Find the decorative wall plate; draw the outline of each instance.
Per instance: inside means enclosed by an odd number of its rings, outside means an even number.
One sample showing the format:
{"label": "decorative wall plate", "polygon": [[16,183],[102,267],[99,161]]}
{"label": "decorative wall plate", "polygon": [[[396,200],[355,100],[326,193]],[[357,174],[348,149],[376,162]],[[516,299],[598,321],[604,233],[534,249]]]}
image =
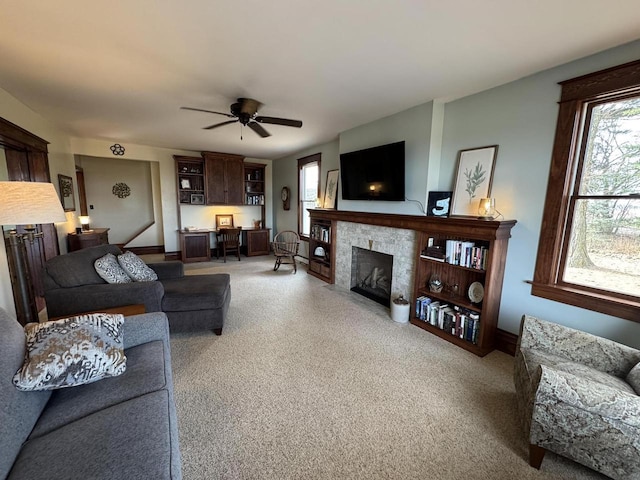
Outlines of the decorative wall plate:
{"label": "decorative wall plate", "polygon": [[484,295],[484,288],[482,284],[476,281],[472,283],[469,287],[468,292],[468,296],[472,303],[478,303],[482,302]]}
{"label": "decorative wall plate", "polygon": [[314,252],[314,256],[323,257],[325,256],[325,251],[323,247],[321,246],[319,246],[315,248]]}

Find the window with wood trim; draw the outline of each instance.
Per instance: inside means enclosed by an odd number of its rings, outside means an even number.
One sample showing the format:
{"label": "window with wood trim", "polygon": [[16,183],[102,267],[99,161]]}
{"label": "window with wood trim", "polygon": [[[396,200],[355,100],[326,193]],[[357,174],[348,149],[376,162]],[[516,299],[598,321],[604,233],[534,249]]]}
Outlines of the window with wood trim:
{"label": "window with wood trim", "polygon": [[320,153],[298,159],[299,180],[298,185],[299,198],[298,199],[299,206],[298,211],[298,232],[301,237],[308,238],[310,233],[310,217],[308,209],[312,208],[316,208],[316,202],[320,195],[320,171],[321,155]]}
{"label": "window with wood trim", "polygon": [[532,291],[533,295],[640,322],[640,61],[630,63],[563,82],[558,119]]}

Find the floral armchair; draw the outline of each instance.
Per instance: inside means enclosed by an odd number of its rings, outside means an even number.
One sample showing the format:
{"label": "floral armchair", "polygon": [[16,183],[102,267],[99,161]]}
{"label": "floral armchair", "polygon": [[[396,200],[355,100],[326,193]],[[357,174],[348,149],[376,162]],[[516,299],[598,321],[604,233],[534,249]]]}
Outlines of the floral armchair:
{"label": "floral armchair", "polygon": [[525,315],[522,319],[520,335],[516,352],[514,378],[520,419],[530,445],[530,465],[540,468],[545,452],[549,450],[616,479],[640,479],[640,351],[604,338]]}

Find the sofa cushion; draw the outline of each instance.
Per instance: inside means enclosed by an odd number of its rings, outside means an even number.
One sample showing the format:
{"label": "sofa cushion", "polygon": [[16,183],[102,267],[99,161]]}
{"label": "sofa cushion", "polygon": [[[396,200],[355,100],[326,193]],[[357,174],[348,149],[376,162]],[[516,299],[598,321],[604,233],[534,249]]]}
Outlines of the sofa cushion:
{"label": "sofa cushion", "polygon": [[33,392],[24,392],[16,389],[12,382],[12,378],[17,369],[23,364],[25,353],[26,341],[23,327],[4,310],[0,307],[0,479],[4,479],[8,473],[14,461],[51,395],[51,391]]}
{"label": "sofa cushion", "polygon": [[133,398],[167,387],[170,382],[168,377],[170,366],[170,358],[161,339],[134,347],[126,350],[127,362],[127,369],[121,376],[102,379],[102,381],[80,386],[73,389],[61,389],[54,392],[46,408],[42,414],[29,438],[33,438],[44,435],[66,424],[96,412]]}
{"label": "sofa cushion", "polygon": [[640,363],[637,363],[628,374],[626,378],[627,383],[631,386],[638,395],[640,395]]}
{"label": "sofa cushion", "polygon": [[227,291],[230,287],[230,278],[229,274],[214,274],[210,275],[196,275],[181,277],[183,278],[162,280],[161,282],[164,288],[164,296],[162,302],[162,310],[166,312],[206,310],[218,309],[224,306]]}
{"label": "sofa cushion", "polygon": [[15,375],[13,381],[19,390],[48,390],[90,383],[107,376],[118,376],[126,370],[126,359],[123,348],[122,336],[123,314],[94,313],[41,323],[31,323],[25,326],[27,345],[27,352],[24,364]]}
{"label": "sofa cushion", "polygon": [[115,255],[108,253],[94,262],[94,267],[99,276],[107,282],[111,284],[118,283],[130,283],[133,281],[120,265]]}
{"label": "sofa cushion", "polygon": [[98,479],[102,480],[141,479],[180,479],[179,461],[173,469],[174,457],[179,457],[177,435],[171,435],[173,417],[169,413],[173,407],[168,390],[160,390],[126,401],[71,422],[45,435],[26,441],[9,475],[7,480],[20,479],[40,480],[61,479],[73,480]]}
{"label": "sofa cushion", "polygon": [[151,268],[147,266],[145,262],[132,252],[128,251],[117,257],[119,263],[124,270],[133,280],[137,282],[154,281],[158,280],[158,276]]}
{"label": "sofa cushion", "polygon": [[57,256],[46,261],[46,272],[55,282],[60,287],[67,288],[85,285],[105,284],[105,282],[96,272],[94,266],[95,260],[103,256],[107,253],[111,253],[117,256],[122,253],[116,245],[102,245],[94,247],[88,248]]}

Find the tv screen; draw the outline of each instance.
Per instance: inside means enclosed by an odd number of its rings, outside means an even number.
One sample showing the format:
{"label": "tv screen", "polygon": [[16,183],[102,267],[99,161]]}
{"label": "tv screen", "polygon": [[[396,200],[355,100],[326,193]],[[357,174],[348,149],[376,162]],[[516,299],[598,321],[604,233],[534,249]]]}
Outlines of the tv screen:
{"label": "tv screen", "polygon": [[347,200],[405,201],[405,141],[394,143],[342,154],[340,156],[340,165],[342,189],[342,198]]}

